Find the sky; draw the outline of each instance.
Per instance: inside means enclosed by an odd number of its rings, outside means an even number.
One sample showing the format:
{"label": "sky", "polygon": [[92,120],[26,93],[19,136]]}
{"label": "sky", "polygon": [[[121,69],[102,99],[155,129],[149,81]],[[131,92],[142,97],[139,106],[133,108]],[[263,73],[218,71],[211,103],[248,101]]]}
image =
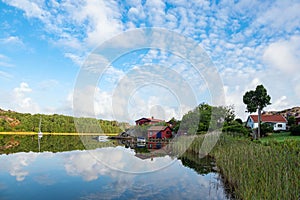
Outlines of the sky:
{"label": "sky", "polygon": [[[256,85],[263,84],[271,97],[271,105],[264,110],[280,110],[299,105],[300,93],[300,73],[298,73],[300,60],[300,1],[258,1],[252,0],[228,1],[141,0],[120,1],[84,0],[77,1],[65,0],[51,0],[47,1],[37,0],[1,0],[0,5],[0,108],[13,110],[18,112],[91,116],[104,119],[132,122],[138,118],[152,116],[167,120],[173,117],[179,119],[187,112],[202,102],[219,105],[233,105],[237,116],[245,120],[248,114],[242,100],[243,95],[246,91],[255,89]],[[152,43],[145,43],[146,34],[138,34],[144,29],[159,30],[158,36],[148,38]],[[200,50],[188,45],[188,41],[199,46]]]}

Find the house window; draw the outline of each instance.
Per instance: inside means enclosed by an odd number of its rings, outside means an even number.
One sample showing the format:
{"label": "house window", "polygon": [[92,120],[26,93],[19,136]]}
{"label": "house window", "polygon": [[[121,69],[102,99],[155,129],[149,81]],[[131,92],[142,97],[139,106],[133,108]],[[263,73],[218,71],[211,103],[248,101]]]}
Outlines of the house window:
{"label": "house window", "polygon": [[277,127],[282,128],[282,124],[277,124]]}

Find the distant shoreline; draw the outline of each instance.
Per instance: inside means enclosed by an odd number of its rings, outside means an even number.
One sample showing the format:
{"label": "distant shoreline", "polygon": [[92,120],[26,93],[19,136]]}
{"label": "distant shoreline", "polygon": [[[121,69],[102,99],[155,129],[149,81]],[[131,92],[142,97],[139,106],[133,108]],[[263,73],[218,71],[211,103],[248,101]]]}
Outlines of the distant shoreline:
{"label": "distant shoreline", "polygon": [[[55,133],[43,132],[43,135],[54,135],[69,136],[67,135],[72,136],[78,136],[85,135],[90,136],[88,135],[92,136],[97,135],[97,136],[101,135],[106,136],[116,136],[120,134],[118,133]],[[36,135],[39,133],[35,132],[0,132],[0,135]]]}

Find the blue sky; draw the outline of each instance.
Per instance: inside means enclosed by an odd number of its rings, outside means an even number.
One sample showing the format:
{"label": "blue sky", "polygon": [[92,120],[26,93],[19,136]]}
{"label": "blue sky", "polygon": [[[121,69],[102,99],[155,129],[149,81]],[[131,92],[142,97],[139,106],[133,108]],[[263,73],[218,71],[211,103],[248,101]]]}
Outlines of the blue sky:
{"label": "blue sky", "polygon": [[[165,1],[157,0],[147,1],[131,0],[126,2],[118,1],[109,1],[83,0],[74,2],[70,0],[60,1],[52,0],[48,1],[36,0],[29,1],[3,0],[0,4],[0,95],[0,107],[21,112],[73,114],[73,93],[82,65],[96,48],[104,42],[135,28],[158,27],[173,31],[198,43],[211,59],[221,79],[227,105],[234,105],[237,116],[246,119],[245,106],[242,101],[242,96],[248,89],[253,89],[259,84],[264,84],[272,98],[272,105],[265,110],[277,110],[299,105],[300,93],[300,76],[297,72],[300,67],[300,1],[206,1],[202,0],[194,1]],[[97,84],[90,90],[94,96],[94,115],[100,118],[134,121],[135,118],[153,115],[167,119],[173,116],[179,118],[187,111],[202,102],[212,102],[207,82],[206,77],[196,76],[190,64],[182,58],[159,49],[140,49],[120,57],[111,63]],[[151,65],[167,66],[178,75],[177,79],[186,82],[195,96],[195,101],[187,105],[172,93],[172,88],[180,88],[180,82],[175,82],[171,88],[154,86],[136,87],[124,104],[120,96],[115,95],[116,91],[124,92],[127,88],[118,87],[132,71],[138,75],[137,68]],[[131,115],[124,120],[124,113],[118,113],[118,105],[124,106]],[[159,78],[170,79],[167,75]]]}

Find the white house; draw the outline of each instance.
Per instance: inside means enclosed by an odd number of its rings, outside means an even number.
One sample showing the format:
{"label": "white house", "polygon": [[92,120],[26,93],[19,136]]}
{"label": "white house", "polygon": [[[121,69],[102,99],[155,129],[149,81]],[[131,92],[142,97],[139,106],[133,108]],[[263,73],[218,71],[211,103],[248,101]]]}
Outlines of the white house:
{"label": "white house", "polygon": [[[261,122],[263,123],[267,123],[272,125],[274,130],[275,131],[286,130],[287,120],[281,115],[262,115],[261,118]],[[247,120],[246,122],[246,126],[251,128],[253,129],[258,127],[258,115],[250,115]]]}

